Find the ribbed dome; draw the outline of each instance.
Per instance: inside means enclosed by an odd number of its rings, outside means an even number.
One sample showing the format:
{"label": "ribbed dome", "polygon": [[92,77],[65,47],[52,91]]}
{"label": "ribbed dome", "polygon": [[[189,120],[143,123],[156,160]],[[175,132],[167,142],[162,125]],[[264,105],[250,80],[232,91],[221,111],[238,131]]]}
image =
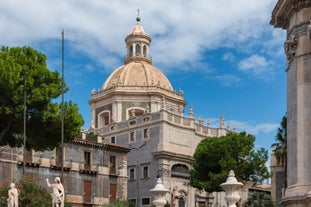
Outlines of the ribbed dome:
{"label": "ribbed dome", "polygon": [[118,85],[119,86],[157,86],[169,90],[173,91],[171,84],[164,74],[160,70],[155,67],[144,61],[133,61],[116,69],[108,78],[105,82],[102,89],[104,90]]}

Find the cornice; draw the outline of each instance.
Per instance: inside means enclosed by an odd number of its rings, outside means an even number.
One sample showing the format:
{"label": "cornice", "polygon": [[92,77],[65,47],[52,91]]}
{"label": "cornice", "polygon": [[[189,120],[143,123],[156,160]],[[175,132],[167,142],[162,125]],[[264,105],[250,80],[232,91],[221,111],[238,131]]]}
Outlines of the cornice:
{"label": "cornice", "polygon": [[192,164],[194,162],[194,158],[192,156],[181,154],[176,153],[167,151],[155,151],[157,152],[152,152],[152,154],[155,158],[160,159],[171,159],[181,161]]}
{"label": "cornice", "polygon": [[270,24],[277,28],[288,29],[289,23],[290,18],[294,15],[293,14],[301,10],[301,9],[311,7],[311,0],[279,0],[276,5],[273,11],[272,12],[271,21],[270,19]]}

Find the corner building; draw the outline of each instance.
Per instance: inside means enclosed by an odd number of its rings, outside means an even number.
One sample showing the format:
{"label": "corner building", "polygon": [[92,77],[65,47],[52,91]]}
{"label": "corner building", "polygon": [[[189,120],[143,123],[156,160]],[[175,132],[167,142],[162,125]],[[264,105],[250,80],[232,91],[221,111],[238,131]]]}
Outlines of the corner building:
{"label": "corner building", "polygon": [[[206,126],[201,118],[197,124],[191,106],[187,117],[183,115],[186,104],[183,93],[175,91],[166,76],[158,69],[152,65],[152,60],[149,52],[150,48],[151,38],[144,30],[138,16],[136,25],[130,34],[125,38],[126,46],[126,55],[123,65],[115,70],[107,79],[99,91],[93,90],[89,103],[91,107],[92,119],[91,128],[86,132],[100,135],[105,141],[125,146],[131,149],[127,157],[128,193],[128,199],[134,201],[137,206],[152,206],[152,197],[150,191],[156,184],[157,175],[161,176],[165,187],[170,190],[167,199],[169,206],[181,207],[185,206],[192,207],[207,206],[216,201],[213,195],[192,188],[189,184],[189,171],[194,160],[193,155],[199,142],[206,137],[214,137],[225,135],[230,130],[224,126],[224,117],[220,117],[220,128],[211,128],[208,121]],[[121,163],[117,163],[118,168],[125,168]]]}

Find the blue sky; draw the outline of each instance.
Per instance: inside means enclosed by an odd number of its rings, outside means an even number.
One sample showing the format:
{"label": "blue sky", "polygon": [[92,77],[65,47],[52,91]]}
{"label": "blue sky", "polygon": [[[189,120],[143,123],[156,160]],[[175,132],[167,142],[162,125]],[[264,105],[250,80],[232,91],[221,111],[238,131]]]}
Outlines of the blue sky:
{"label": "blue sky", "polygon": [[126,54],[124,39],[136,24],[137,9],[140,9],[141,24],[152,39],[150,54],[153,59],[153,65],[161,70],[169,79],[174,89],[183,91],[187,102],[185,116],[192,105],[197,119],[201,117],[207,122],[209,118],[214,126],[218,126],[220,117],[224,115],[226,123],[230,123],[231,128],[235,125],[238,131],[246,131],[256,136],[256,147],[270,148],[282,117],[286,112],[286,80],[285,65],[286,61],[283,49],[283,43],[285,39],[285,32],[280,29],[275,29],[269,24],[272,10],[278,0],[197,0],[153,1],[131,0],[127,1],[117,0],[112,1],[92,0],[55,0],[51,1],[31,0],[9,0],[0,2],[0,34],[1,44],[11,47],[16,46],[30,46],[47,55],[49,69],[61,71],[61,30],[65,30],[65,79],[70,91],[65,95],[65,99],[74,101],[79,107],[85,121],[84,129],[89,128],[91,116],[88,101],[93,88],[97,89],[101,88],[106,79],[112,71],[123,64],[123,58]]}

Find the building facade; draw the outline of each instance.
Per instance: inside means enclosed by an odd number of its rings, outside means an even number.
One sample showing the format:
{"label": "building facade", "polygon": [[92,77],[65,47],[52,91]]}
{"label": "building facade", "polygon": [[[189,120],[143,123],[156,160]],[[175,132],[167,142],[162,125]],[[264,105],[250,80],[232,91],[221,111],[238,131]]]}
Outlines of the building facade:
{"label": "building facade", "polygon": [[150,48],[151,38],[144,30],[140,23],[140,19],[138,16],[137,23],[130,34],[125,38],[126,48],[126,56],[124,60],[124,65],[114,70],[104,83],[100,91],[93,90],[89,103],[91,107],[92,119],[91,127],[87,132],[98,134],[106,141],[127,147],[131,149],[127,157],[128,191],[128,199],[136,202],[137,206],[152,206],[152,199],[150,191],[156,183],[157,175],[161,176],[164,186],[171,191],[167,196],[169,206],[181,207],[186,206],[191,207],[210,206],[214,198],[212,194],[192,188],[189,184],[189,171],[194,160],[193,155],[199,142],[206,137],[216,137],[228,134],[229,126],[225,127],[224,117],[221,117],[219,127],[213,128],[208,120],[205,124],[202,118],[197,123],[191,106],[188,116],[183,115],[186,103],[182,92],[176,92],[167,78],[161,71],[152,65],[152,60],[149,52]]}
{"label": "building facade", "polygon": [[[101,137],[83,132],[81,138],[76,138],[73,142],[64,144],[63,180],[63,184],[65,191],[66,201],[72,203],[74,207],[93,206],[101,206],[104,204],[108,204],[119,199],[127,199],[127,154],[130,149],[126,147],[120,146],[110,143],[106,143],[102,142]],[[52,183],[55,177],[61,177],[61,147],[51,151],[36,152],[32,150],[27,152],[23,155],[22,150],[18,148],[2,147],[0,151],[0,172],[2,182],[15,180],[19,180],[23,174],[23,162],[25,162],[25,174],[30,174],[42,178],[40,182],[42,186],[47,186],[45,179],[49,179]],[[116,166],[117,162],[120,166]]]}
{"label": "building facade", "polygon": [[311,87],[311,14],[311,0],[279,0],[276,5],[272,13],[272,18],[270,22],[274,27],[283,29],[287,31],[287,38],[284,44],[284,48],[287,59],[287,66],[286,70],[287,74],[287,155],[288,153],[287,162],[287,186],[281,202],[285,206],[294,206],[298,207],[311,205],[311,164],[310,160],[311,156],[311,101],[310,97]]}

